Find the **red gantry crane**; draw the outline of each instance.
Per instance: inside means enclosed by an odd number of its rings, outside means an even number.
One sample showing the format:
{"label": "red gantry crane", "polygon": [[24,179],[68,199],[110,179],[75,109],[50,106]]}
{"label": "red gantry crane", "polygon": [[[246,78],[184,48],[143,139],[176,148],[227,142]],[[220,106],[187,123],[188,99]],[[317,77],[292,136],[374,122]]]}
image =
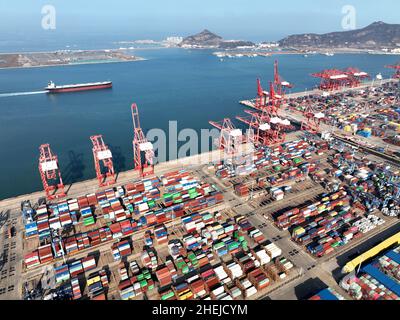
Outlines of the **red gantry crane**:
{"label": "red gantry crane", "polygon": [[293,85],[288,82],[283,80],[280,75],[278,69],[278,62],[279,61],[275,60],[274,65],[274,84],[276,88],[278,98],[283,101],[285,97],[287,88],[288,89],[293,88]]}
{"label": "red gantry crane", "polygon": [[111,150],[108,147],[104,142],[102,135],[95,135],[90,137],[93,145],[92,151],[93,153],[96,175],[99,182],[100,187],[104,186],[108,186],[113,184],[116,182]]}
{"label": "red gantry crane", "polygon": [[284,142],[286,137],[286,131],[291,125],[290,121],[281,119],[278,114],[279,108],[278,98],[276,96],[274,86],[272,82],[270,82],[269,100],[267,105],[263,108],[259,109],[259,112],[256,112],[245,110],[250,116],[244,117],[238,116],[237,119],[245,124],[249,125],[249,131],[248,140],[257,146],[268,146]]}
{"label": "red gantry crane", "polygon": [[220,136],[218,140],[218,145],[219,149],[223,150],[229,155],[234,155],[238,153],[240,145],[244,142],[242,131],[234,126],[232,122],[229,118],[225,118],[222,122],[208,121],[211,125],[220,130]]}
{"label": "red gantry crane", "polygon": [[271,117],[274,116],[278,116],[278,111],[281,105],[280,103],[281,99],[281,96],[277,96],[275,90],[274,86],[272,82],[270,82],[269,95],[269,100],[267,108],[268,112]]}
{"label": "red gantry crane", "polygon": [[324,114],[320,112],[316,113],[311,105],[312,104],[307,104],[303,113],[304,118],[306,119],[302,121],[301,126],[301,130],[307,131],[311,133],[315,134],[320,132],[320,127],[321,121],[325,118]]}
{"label": "red gantry crane", "polygon": [[400,79],[400,62],[394,65],[387,65],[386,68],[388,68],[395,69],[396,71],[392,77],[394,79]]}
{"label": "red gantry crane", "polygon": [[248,137],[248,141],[257,147],[262,146],[267,146],[271,144],[270,135],[271,127],[269,123],[269,120],[264,122],[262,119],[261,113],[266,112],[266,109],[260,113],[251,111],[245,110],[246,113],[250,114],[250,116],[244,117],[238,116],[235,118],[249,126]]}
{"label": "red gantry crane", "polygon": [[[141,177],[143,177],[154,174],[154,158],[155,156],[152,143],[148,141],[140,125],[139,113],[137,105],[134,102],[131,107],[133,123],[134,133],[133,145],[134,161],[134,169],[139,171]],[[142,157],[145,159],[142,161]]]}
{"label": "red gantry crane", "polygon": [[39,147],[40,154],[39,161],[39,170],[44,189],[45,190],[47,199],[49,200],[61,198],[66,196],[60,170],[58,164],[58,157],[54,154],[52,152],[49,144],[44,144]]}
{"label": "red gantry crane", "polygon": [[334,69],[327,69],[329,70],[324,70],[321,72],[312,74],[313,77],[320,78],[321,82],[318,89],[330,91],[337,90],[348,85],[349,81],[349,76],[344,72],[340,70]]}
{"label": "red gantry crane", "polygon": [[255,108],[261,110],[265,108],[267,104],[267,100],[268,92],[264,91],[261,85],[260,79],[257,79],[257,96],[255,102]]}
{"label": "red gantry crane", "polygon": [[344,73],[349,76],[349,86],[354,87],[359,87],[363,80],[370,78],[369,74],[356,68],[350,67],[346,69]]}

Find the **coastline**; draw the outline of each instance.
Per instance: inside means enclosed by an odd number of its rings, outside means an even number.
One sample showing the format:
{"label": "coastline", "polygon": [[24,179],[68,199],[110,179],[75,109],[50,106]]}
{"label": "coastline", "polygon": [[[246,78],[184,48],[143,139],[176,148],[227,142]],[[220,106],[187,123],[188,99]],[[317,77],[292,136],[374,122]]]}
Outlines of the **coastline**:
{"label": "coastline", "polygon": [[0,53],[0,69],[14,69],[38,67],[62,66],[71,65],[93,64],[106,63],[122,62],[137,61],[141,61],[145,59],[121,49],[99,49],[97,50],[58,50],[46,52],[24,52],[4,53]]}
{"label": "coastline", "polygon": [[0,67],[0,70],[25,69],[37,68],[58,67],[63,67],[79,65],[103,64],[120,63],[126,63],[133,62],[146,61],[150,59],[146,58],[138,57],[137,59],[133,60],[110,61],[106,61],[82,62],[72,63],[52,65],[44,65],[26,66],[6,67]]}

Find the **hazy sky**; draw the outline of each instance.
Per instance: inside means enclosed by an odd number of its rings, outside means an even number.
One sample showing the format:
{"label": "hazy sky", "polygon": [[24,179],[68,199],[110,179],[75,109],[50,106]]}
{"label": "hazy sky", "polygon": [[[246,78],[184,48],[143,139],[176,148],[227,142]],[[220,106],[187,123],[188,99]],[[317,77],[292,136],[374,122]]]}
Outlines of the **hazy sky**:
{"label": "hazy sky", "polygon": [[[0,0],[0,36],[28,37],[38,35],[49,37],[64,35],[68,37],[78,36],[82,37],[97,36],[137,39],[151,38],[160,39],[170,35],[180,35],[184,36],[198,32],[205,28],[219,34],[225,38],[234,39],[242,38],[252,40],[277,40],[289,34],[308,32],[318,33],[341,30],[342,12],[343,5],[352,5],[356,8],[357,27],[363,27],[374,21],[381,20],[390,23],[399,23],[400,0],[283,0],[279,1],[259,0],[104,0]],[[44,31],[41,27],[41,8],[47,4],[53,4],[56,10],[56,30]]]}

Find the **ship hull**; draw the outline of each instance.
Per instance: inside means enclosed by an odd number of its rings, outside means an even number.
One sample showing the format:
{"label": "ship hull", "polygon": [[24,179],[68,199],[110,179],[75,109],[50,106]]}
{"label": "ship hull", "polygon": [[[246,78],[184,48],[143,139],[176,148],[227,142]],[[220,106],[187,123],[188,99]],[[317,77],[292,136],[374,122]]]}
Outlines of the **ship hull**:
{"label": "ship hull", "polygon": [[76,92],[80,91],[97,90],[110,88],[112,87],[112,83],[108,83],[110,84],[92,85],[90,86],[84,85],[76,87],[52,88],[47,88],[48,93],[57,93]]}

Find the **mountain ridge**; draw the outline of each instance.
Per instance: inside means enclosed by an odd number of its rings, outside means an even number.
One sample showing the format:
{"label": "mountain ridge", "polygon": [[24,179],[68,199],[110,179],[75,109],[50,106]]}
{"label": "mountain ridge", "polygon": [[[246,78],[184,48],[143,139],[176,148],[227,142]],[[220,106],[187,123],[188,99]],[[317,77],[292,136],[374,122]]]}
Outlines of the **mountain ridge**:
{"label": "mountain ridge", "polygon": [[344,47],[362,49],[392,48],[400,46],[400,24],[389,24],[381,21],[377,21],[363,28],[354,30],[333,32],[321,34],[309,33],[291,35],[282,39],[278,42],[281,47],[313,47],[336,48]]}

